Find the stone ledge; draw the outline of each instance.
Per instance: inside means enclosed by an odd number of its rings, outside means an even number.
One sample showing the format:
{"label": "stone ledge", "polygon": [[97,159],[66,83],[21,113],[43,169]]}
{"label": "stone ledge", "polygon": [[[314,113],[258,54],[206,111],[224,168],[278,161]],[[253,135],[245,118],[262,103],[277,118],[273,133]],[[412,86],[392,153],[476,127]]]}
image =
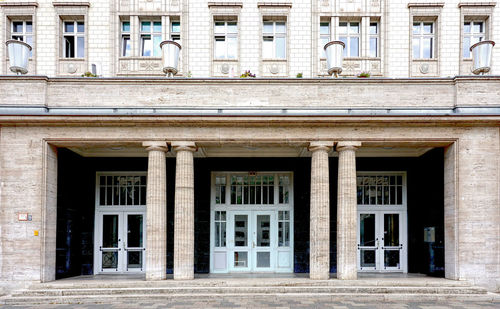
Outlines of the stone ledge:
{"label": "stone ledge", "polygon": [[445,3],[443,2],[421,2],[417,3],[408,3],[407,7],[409,8],[414,7],[444,7]]}
{"label": "stone ledge", "polygon": [[464,7],[470,6],[474,7],[483,6],[493,7],[496,6],[496,2],[460,2],[458,5],[459,8]]}
{"label": "stone ledge", "polygon": [[3,6],[31,6],[38,7],[38,2],[0,2],[0,7]]}

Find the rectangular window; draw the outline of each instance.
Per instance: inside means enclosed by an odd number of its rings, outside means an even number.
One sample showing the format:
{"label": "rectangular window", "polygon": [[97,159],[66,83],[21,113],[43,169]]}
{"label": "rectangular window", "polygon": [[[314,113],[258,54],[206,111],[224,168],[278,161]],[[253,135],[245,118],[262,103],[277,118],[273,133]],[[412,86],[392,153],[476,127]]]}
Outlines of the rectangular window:
{"label": "rectangular window", "polygon": [[262,57],[265,59],[286,59],[286,22],[273,22],[267,21],[263,23],[263,44]]}
{"label": "rectangular window", "polygon": [[85,26],[83,21],[63,21],[63,58],[85,58]]}
{"label": "rectangular window", "polygon": [[140,33],[141,41],[140,51],[140,55],[146,57],[161,57],[161,51],[160,44],[162,40],[162,26],[161,21],[141,21]]}
{"label": "rectangular window", "polygon": [[281,247],[286,247],[290,246],[290,211],[278,211],[278,246]]}
{"label": "rectangular window", "polygon": [[393,205],[403,205],[403,191],[404,187],[403,180],[403,175],[364,175],[358,174],[357,179],[357,204],[360,205],[372,206],[379,205],[384,205],[388,206]]}
{"label": "rectangular window", "polygon": [[369,44],[370,49],[369,52],[369,56],[375,58],[375,57],[379,57],[379,23],[377,22],[370,22],[369,31]]}
{"label": "rectangular window", "polygon": [[258,175],[254,176],[238,175],[230,176],[230,194],[231,198],[230,203],[233,205],[242,205],[246,204],[253,205],[263,205],[274,204],[274,187],[275,177],[272,175]]}
{"label": "rectangular window", "polygon": [[181,44],[181,30],[180,21],[172,21],[170,27],[170,40],[174,41],[180,44]]}
{"label": "rectangular window", "polygon": [[330,23],[328,22],[321,22],[320,25],[320,49],[319,56],[322,58],[326,58],[326,54],[324,48],[325,45],[330,41],[331,41],[330,28]]}
{"label": "rectangular window", "polygon": [[[12,21],[11,26],[11,39],[16,40],[22,41],[28,44],[32,47],[32,50],[34,48],[33,33],[33,28],[32,21]],[[30,52],[30,57],[32,56],[32,52]]]}
{"label": "rectangular window", "polygon": [[123,21],[121,25],[121,56],[126,57],[131,56],[131,51],[130,30],[130,22],[128,21]]}
{"label": "rectangular window", "polygon": [[238,35],[238,29],[236,21],[214,21],[214,55],[215,59],[237,59]]}
{"label": "rectangular window", "polygon": [[359,53],[360,45],[360,22],[339,22],[339,40],[343,42],[345,45],[344,53],[344,57],[359,57],[360,51]]}
{"label": "rectangular window", "polygon": [[475,44],[485,39],[485,21],[465,21],[463,29],[463,58],[471,58],[470,47]]}
{"label": "rectangular window", "polygon": [[214,219],[215,225],[215,234],[214,232],[215,240],[215,247],[226,247],[226,211],[215,211],[215,221]]}
{"label": "rectangular window", "polygon": [[146,206],[146,176],[137,175],[105,175],[101,174],[98,178],[98,196],[99,206]]}
{"label": "rectangular window", "polygon": [[429,59],[434,58],[434,47],[435,37],[434,22],[422,22],[414,22],[413,25],[413,42],[412,40],[413,58],[416,59]]}
{"label": "rectangular window", "polygon": [[220,176],[216,176],[215,192],[215,196],[216,200],[215,201],[216,204],[225,204],[226,202],[226,177],[227,176],[224,175]]}

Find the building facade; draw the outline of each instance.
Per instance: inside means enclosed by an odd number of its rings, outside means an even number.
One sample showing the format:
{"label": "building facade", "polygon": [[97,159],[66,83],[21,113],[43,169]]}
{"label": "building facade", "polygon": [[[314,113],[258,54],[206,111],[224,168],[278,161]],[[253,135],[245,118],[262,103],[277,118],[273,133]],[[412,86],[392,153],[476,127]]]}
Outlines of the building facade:
{"label": "building facade", "polygon": [[[196,273],[308,273],[311,279],[356,279],[359,272],[420,273],[467,281],[496,290],[499,284],[500,118],[500,48],[494,48],[490,74],[483,76],[472,75],[470,46],[482,40],[500,40],[500,12],[496,2],[461,2],[324,0],[215,2],[199,0],[20,1],[0,0],[0,30],[1,38],[22,40],[32,46],[28,75],[16,76],[10,71],[6,46],[0,48],[0,256],[0,278],[5,282],[43,282],[80,275],[144,273],[147,280],[164,280],[170,272],[174,279],[193,279]],[[345,42],[343,73],[337,80],[327,76],[324,44],[334,39]],[[164,78],[159,43],[170,39],[182,45],[177,78]],[[238,78],[248,70],[258,78]],[[370,78],[356,78],[362,72],[370,74]]]}

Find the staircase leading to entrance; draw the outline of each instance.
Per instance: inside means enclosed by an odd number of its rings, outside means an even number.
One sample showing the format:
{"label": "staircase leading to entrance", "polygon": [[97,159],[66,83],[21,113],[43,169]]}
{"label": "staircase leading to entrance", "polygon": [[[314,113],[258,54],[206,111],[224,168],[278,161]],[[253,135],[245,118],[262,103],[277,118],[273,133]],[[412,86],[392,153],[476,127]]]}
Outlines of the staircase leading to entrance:
{"label": "staircase leading to entrance", "polygon": [[334,279],[323,281],[316,281],[303,278],[211,278],[197,279],[190,281],[178,281],[168,280],[156,282],[149,282],[135,279],[127,280],[62,280],[46,283],[33,285],[29,288],[16,291],[0,299],[0,303],[9,305],[24,304],[109,303],[126,302],[132,300],[160,301],[186,299],[237,298],[260,297],[271,296],[275,298],[295,296],[318,297],[336,301],[352,300],[354,296],[358,300],[381,301],[408,300],[415,299],[421,301],[445,301],[446,299],[480,301],[499,301],[498,294],[488,293],[485,289],[472,286],[465,282],[425,277],[421,278],[380,279],[376,278],[351,281],[342,281]]}

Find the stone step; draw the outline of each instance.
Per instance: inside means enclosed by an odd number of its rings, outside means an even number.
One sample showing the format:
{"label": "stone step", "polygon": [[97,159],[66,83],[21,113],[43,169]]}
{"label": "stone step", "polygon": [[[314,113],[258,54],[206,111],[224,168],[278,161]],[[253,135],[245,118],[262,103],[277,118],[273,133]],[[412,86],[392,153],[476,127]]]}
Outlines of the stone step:
{"label": "stone step", "polygon": [[257,297],[261,299],[268,297],[279,301],[280,298],[290,299],[292,297],[313,297],[318,300],[326,300],[331,302],[340,301],[348,301],[354,298],[358,301],[383,302],[384,301],[421,301],[444,302],[448,300],[453,301],[465,302],[470,301],[479,302],[498,302],[500,298],[497,294],[492,293],[480,294],[403,294],[396,293],[384,294],[343,293],[333,294],[299,293],[276,294],[268,293],[263,294],[253,293],[230,293],[222,295],[210,293],[212,294],[152,294],[148,295],[138,294],[114,295],[62,296],[43,296],[9,297],[0,298],[0,304],[11,305],[54,304],[82,304],[103,303],[105,304],[135,302],[158,302],[165,303],[171,301],[181,301],[189,299],[191,301],[205,301],[226,299],[233,302],[239,299],[254,299]]}
{"label": "stone step", "polygon": [[364,287],[356,286],[269,286],[262,286],[258,287],[254,286],[222,287],[217,286],[211,287],[189,286],[185,287],[153,287],[139,288],[135,287],[121,288],[93,288],[83,289],[79,288],[69,289],[32,289],[22,290],[12,294],[12,298],[19,297],[46,296],[81,296],[104,295],[149,295],[153,294],[157,295],[162,294],[166,295],[173,294],[189,294],[193,295],[204,294],[215,294],[222,295],[235,293],[240,294],[286,294],[290,293],[297,294],[303,293],[322,294],[453,294],[457,295],[466,294],[485,294],[487,290],[477,287],[384,287],[368,286]]}

